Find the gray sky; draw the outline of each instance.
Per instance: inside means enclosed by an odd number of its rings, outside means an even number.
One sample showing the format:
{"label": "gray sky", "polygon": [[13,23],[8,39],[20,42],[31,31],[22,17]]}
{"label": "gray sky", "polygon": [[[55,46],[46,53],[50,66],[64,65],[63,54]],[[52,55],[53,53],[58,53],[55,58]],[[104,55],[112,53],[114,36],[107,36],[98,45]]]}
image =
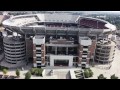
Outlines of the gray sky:
{"label": "gray sky", "polygon": [[89,11],[92,12],[104,12],[107,13],[105,12],[110,13],[120,13],[120,11]]}
{"label": "gray sky", "polygon": [[80,13],[78,12],[89,13],[120,13],[120,11],[62,11],[65,12],[77,12]]}

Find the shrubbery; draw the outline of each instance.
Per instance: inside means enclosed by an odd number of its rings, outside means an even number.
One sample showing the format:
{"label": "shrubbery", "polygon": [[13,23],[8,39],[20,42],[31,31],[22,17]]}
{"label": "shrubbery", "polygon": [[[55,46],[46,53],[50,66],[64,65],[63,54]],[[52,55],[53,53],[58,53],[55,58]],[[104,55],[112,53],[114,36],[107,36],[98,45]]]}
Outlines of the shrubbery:
{"label": "shrubbery", "polygon": [[113,79],[118,79],[117,75],[116,77],[115,74],[113,74],[113,76],[112,74],[110,78]]}
{"label": "shrubbery", "polygon": [[88,78],[93,76],[93,73],[91,69],[86,69],[85,68],[84,73],[85,78]]}
{"label": "shrubbery", "polygon": [[16,71],[16,74],[19,78],[20,74],[20,70],[18,68]]}
{"label": "shrubbery", "polygon": [[30,79],[31,77],[31,73],[29,72],[28,71],[25,75],[25,79]]}
{"label": "shrubbery", "polygon": [[42,76],[43,69],[39,68],[34,68],[30,69],[31,74],[34,75],[38,76]]}
{"label": "shrubbery", "polygon": [[7,72],[7,69],[3,69],[3,74],[7,74],[8,70]]}
{"label": "shrubbery", "polygon": [[105,78],[103,74],[100,74],[98,77],[98,79],[107,79],[106,76]]}

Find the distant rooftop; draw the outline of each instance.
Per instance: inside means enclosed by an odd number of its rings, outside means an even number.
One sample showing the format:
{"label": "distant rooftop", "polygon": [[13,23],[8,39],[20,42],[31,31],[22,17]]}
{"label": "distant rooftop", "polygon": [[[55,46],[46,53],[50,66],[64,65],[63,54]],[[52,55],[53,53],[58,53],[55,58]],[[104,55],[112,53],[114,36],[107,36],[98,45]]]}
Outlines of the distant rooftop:
{"label": "distant rooftop", "polygon": [[55,14],[45,14],[45,21],[53,22],[57,22],[55,21],[60,22],[64,22],[75,23],[75,21],[79,16],[80,15],[75,15],[63,13],[58,13],[60,14],[57,13],[53,13]]}

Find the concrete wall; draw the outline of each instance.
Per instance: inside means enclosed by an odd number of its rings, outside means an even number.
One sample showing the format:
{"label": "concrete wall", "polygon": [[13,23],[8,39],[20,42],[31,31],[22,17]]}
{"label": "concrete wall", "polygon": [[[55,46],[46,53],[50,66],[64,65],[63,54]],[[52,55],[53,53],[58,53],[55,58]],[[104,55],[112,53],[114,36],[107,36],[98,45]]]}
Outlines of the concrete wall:
{"label": "concrete wall", "polygon": [[80,40],[80,44],[84,46],[88,46],[91,45],[92,41],[91,43],[91,40]]}
{"label": "concrete wall", "polygon": [[45,37],[42,39],[36,39],[34,36],[33,40],[33,44],[35,44],[40,45],[45,43]]}

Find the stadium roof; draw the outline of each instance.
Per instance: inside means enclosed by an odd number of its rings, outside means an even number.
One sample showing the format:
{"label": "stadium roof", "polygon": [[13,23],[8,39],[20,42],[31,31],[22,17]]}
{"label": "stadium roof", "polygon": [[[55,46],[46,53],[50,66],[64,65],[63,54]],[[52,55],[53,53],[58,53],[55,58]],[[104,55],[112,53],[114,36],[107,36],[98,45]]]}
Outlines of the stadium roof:
{"label": "stadium roof", "polygon": [[[83,19],[88,20],[87,22],[87,24],[89,20],[94,21],[103,22],[103,25],[106,25],[104,26],[110,29],[115,30],[116,30],[116,27],[108,22],[103,20],[90,17],[82,17],[79,15],[75,15],[67,13],[58,13],[60,14],[56,13],[53,13],[49,14],[51,13],[48,13],[44,14],[34,14],[22,15],[14,16],[9,19],[5,20],[3,23],[3,25],[14,26],[18,27],[27,26],[25,25],[30,24],[30,27],[41,27],[41,25],[37,24],[34,23],[43,22],[45,22],[52,23],[50,22],[55,23],[53,22],[58,23],[71,23],[69,24],[73,23],[77,24],[79,22],[76,22]],[[105,29],[107,28],[103,28],[101,29]],[[90,24],[92,24],[91,22]]]}
{"label": "stadium roof", "polygon": [[60,13],[58,14],[59,13],[56,13],[52,14],[45,14],[45,21],[54,22],[55,21],[60,22],[64,22],[75,23],[76,19],[80,16],[78,15],[73,15],[64,13]]}

